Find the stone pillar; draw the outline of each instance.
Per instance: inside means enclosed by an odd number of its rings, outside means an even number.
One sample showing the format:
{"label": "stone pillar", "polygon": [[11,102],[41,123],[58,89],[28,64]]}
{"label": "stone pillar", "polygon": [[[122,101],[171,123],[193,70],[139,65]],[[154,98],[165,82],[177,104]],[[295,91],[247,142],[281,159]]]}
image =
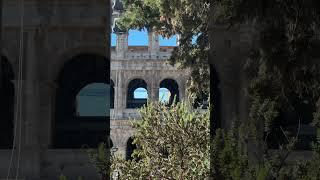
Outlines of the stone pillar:
{"label": "stone pillar", "polygon": [[180,101],[181,101],[186,98],[186,91],[185,93],[186,89],[186,84],[185,80],[183,80],[180,82],[179,89],[179,97]]}
{"label": "stone pillar", "polygon": [[41,97],[41,102],[40,106],[41,106],[40,114],[41,118],[40,119],[45,119],[42,121],[40,120],[39,125],[41,128],[40,127],[39,132],[41,135],[39,141],[39,145],[41,149],[46,149],[52,147],[53,143],[52,141],[53,139],[53,135],[55,119],[54,120],[55,104],[56,92],[58,87],[57,83],[52,81],[47,81],[45,82],[41,82],[41,87],[40,89],[41,93],[40,99]]}
{"label": "stone pillar", "polygon": [[122,118],[123,116],[122,112],[123,112],[126,107],[125,108],[124,100],[122,100],[126,97],[123,94],[125,87],[123,84],[122,75],[122,71],[120,70],[116,70],[115,73],[116,76],[114,80],[115,86],[115,94],[114,111],[114,116],[117,118]]}
{"label": "stone pillar", "polygon": [[34,31],[24,32],[23,72],[22,101],[22,118],[22,138],[20,139],[21,145],[20,173],[21,177],[40,178],[40,159],[39,138],[41,135],[39,133],[39,114],[40,110],[39,85],[38,76],[39,78],[38,69],[38,61],[37,56],[35,50]]}
{"label": "stone pillar", "polygon": [[119,32],[117,33],[116,50],[117,58],[123,59],[126,58],[126,53],[128,50],[128,33],[126,32]]}
{"label": "stone pillar", "polygon": [[149,32],[148,33],[148,50],[152,59],[158,58],[157,57],[160,50],[159,39],[159,35],[156,33],[151,31]]}
{"label": "stone pillar", "polygon": [[250,43],[250,40],[247,40],[245,44],[242,41],[243,33],[240,27],[234,27],[231,29],[226,29],[227,27],[222,25],[218,25],[211,29],[210,42],[214,42],[215,45],[211,52],[209,61],[211,65],[212,64],[216,74],[211,78],[216,78],[215,83],[220,90],[220,103],[219,107],[221,116],[220,118],[220,122],[223,128],[229,128],[234,120],[246,121],[246,115],[241,112],[248,112],[243,106],[246,102],[246,98],[243,97],[245,93],[244,92],[243,81],[246,79],[243,75],[244,71],[243,67],[247,57]]}
{"label": "stone pillar", "polygon": [[155,79],[149,79],[152,80],[148,82],[150,82],[150,87],[148,89],[150,90],[149,97],[150,100],[155,102],[159,100],[159,85],[157,84],[158,80],[158,78],[153,78]]}

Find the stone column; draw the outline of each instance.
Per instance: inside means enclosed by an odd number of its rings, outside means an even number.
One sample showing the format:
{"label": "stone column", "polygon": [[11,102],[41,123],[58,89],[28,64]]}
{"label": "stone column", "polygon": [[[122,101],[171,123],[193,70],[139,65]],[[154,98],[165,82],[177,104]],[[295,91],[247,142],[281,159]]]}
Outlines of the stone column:
{"label": "stone column", "polygon": [[126,54],[128,50],[128,33],[126,32],[117,32],[116,50],[116,52],[117,58],[124,59],[126,58]]}
{"label": "stone column", "polygon": [[149,32],[148,33],[148,50],[151,57],[149,58],[156,59],[159,53],[160,49],[159,39],[159,35],[156,33],[151,31]]}
{"label": "stone column", "polygon": [[24,33],[23,65],[22,107],[22,128],[21,149],[20,172],[21,176],[25,177],[36,178],[40,178],[40,160],[39,137],[41,136],[39,133],[39,114],[40,110],[39,85],[38,76],[39,78],[38,69],[38,59],[35,51],[34,30],[29,31]]}
{"label": "stone column", "polygon": [[179,85],[179,97],[180,101],[181,101],[186,98],[186,91],[185,93],[186,87],[186,82],[183,78],[183,81],[182,79]]}
{"label": "stone column", "polygon": [[45,81],[41,82],[41,89],[40,87],[41,94],[40,99],[41,97],[41,102],[40,107],[41,105],[40,115],[40,119],[39,126],[43,128],[40,128],[39,132],[41,135],[39,141],[39,145],[41,149],[51,148],[53,144],[52,139],[53,141],[53,135],[55,119],[54,119],[56,91],[58,87],[57,83],[52,81]]}
{"label": "stone column", "polygon": [[114,108],[116,120],[118,118],[122,118],[123,116],[122,112],[124,111],[125,107],[124,100],[123,100],[125,97],[123,91],[124,93],[125,86],[123,84],[122,75],[122,71],[118,69],[115,73],[116,75],[114,82],[115,84],[115,99]]}
{"label": "stone column", "polygon": [[154,101],[155,102],[159,100],[159,90],[158,79],[159,79],[157,75],[155,74],[153,74],[153,77],[148,79],[147,84],[148,82],[148,97],[150,101]]}

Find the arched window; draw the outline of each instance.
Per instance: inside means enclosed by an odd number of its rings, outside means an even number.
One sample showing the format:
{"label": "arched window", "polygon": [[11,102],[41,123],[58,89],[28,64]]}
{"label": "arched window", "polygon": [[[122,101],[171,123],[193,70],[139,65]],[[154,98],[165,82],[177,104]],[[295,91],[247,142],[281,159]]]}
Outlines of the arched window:
{"label": "arched window", "polygon": [[179,100],[179,87],[176,81],[171,79],[165,79],[160,83],[159,96],[159,101],[164,102],[170,105],[173,103],[173,102],[175,98],[177,103]]}
{"label": "arched window", "polygon": [[126,160],[131,160],[133,159],[132,155],[135,149],[137,149],[137,148],[136,144],[133,144],[133,139],[134,138],[130,137],[127,142],[126,153]]}
{"label": "arched window", "polygon": [[8,60],[4,57],[2,57],[0,61],[0,114],[1,118],[0,119],[1,126],[0,127],[0,149],[7,149],[12,148],[13,139],[14,115],[14,85],[12,82],[13,78],[14,80],[14,75],[12,67]]}
{"label": "arched window", "polygon": [[58,88],[56,94],[55,116],[54,129],[53,146],[56,148],[81,148],[82,146],[97,147],[98,144],[105,141],[106,131],[109,121],[109,114],[108,95],[110,72],[108,71],[110,63],[105,57],[93,54],[85,54],[77,56],[66,62],[57,79]]}
{"label": "arched window", "polygon": [[147,84],[144,80],[140,79],[135,79],[131,81],[128,86],[127,97],[127,108],[139,108],[146,104],[147,102],[148,97]]}

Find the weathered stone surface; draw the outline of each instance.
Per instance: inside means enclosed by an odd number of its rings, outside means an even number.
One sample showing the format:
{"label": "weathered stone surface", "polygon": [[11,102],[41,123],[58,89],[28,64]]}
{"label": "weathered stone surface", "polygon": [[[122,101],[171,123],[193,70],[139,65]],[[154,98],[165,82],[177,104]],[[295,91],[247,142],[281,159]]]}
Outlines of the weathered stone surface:
{"label": "weathered stone surface", "polygon": [[[18,147],[21,146],[21,157],[19,171],[19,177],[28,180],[36,180],[57,179],[61,173],[72,177],[82,176],[88,179],[99,179],[94,168],[88,162],[87,153],[81,150],[56,149],[52,149],[52,143],[55,113],[55,100],[57,85],[56,80],[65,63],[69,61],[72,57],[84,53],[102,54],[106,59],[110,59],[110,52],[108,48],[109,36],[110,13],[111,8],[109,0],[97,0],[93,1],[81,0],[50,1],[44,0],[24,0],[24,25],[22,30],[20,25],[21,21],[21,1],[15,0],[4,0],[3,7],[3,50],[2,54],[7,58],[11,65],[14,72],[15,95],[18,96],[17,89],[19,73],[19,56],[23,55],[22,75],[22,107],[21,138],[17,134],[16,145],[16,149],[13,154],[13,160],[10,177],[15,177],[18,164]],[[6,178],[11,156],[11,149],[4,149],[0,151],[0,179]],[[22,53],[20,53],[21,31],[23,31],[24,39]],[[20,130],[19,123],[15,123],[18,133]],[[17,103],[14,108],[17,109]]]}

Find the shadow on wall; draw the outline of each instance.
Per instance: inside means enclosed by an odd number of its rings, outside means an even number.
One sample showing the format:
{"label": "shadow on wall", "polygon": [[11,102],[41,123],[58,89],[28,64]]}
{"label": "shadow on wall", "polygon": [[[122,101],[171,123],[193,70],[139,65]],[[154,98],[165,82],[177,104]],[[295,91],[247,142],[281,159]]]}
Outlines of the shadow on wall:
{"label": "shadow on wall", "polygon": [[0,129],[0,149],[8,149],[12,148],[13,143],[13,139],[14,117],[14,105],[15,89],[12,80],[14,80],[14,74],[13,69],[10,63],[7,58],[2,56],[0,60],[0,113],[1,117],[0,120],[1,124]]}
{"label": "shadow on wall", "polygon": [[[111,72],[107,71],[110,62],[105,57],[94,54],[82,54],[73,58],[66,62],[57,80],[58,88],[56,93],[55,120],[53,127],[54,127],[54,135],[53,148],[81,148],[82,146],[97,147],[98,144],[105,141],[106,131],[109,121],[105,119],[111,118],[106,114],[90,114],[90,116],[77,116],[77,96],[82,89],[91,84],[108,85]],[[97,100],[96,96],[91,96],[90,101],[94,101]],[[99,92],[95,92],[95,94],[99,94]],[[109,112],[109,110],[105,110],[105,112]],[[101,99],[97,98],[99,102]]]}

